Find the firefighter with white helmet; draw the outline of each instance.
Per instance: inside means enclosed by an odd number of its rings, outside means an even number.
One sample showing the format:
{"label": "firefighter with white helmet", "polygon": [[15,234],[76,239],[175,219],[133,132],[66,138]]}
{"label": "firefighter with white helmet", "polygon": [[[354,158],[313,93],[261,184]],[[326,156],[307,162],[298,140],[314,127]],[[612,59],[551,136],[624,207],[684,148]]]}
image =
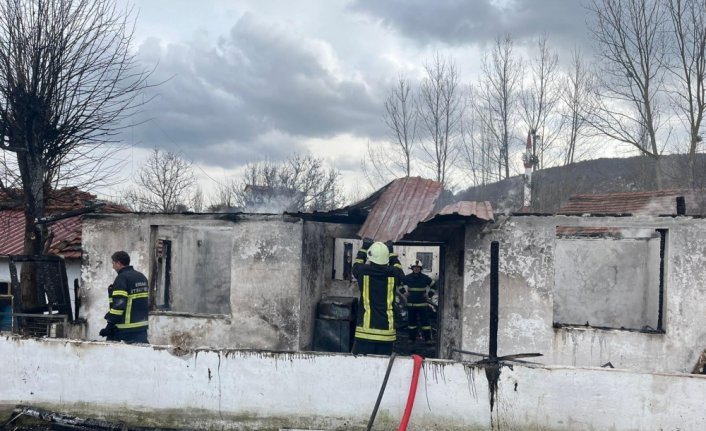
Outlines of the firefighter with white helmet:
{"label": "firefighter with white helmet", "polygon": [[390,355],[396,338],[393,305],[395,290],[404,275],[399,260],[393,251],[393,242],[383,243],[364,238],[363,243],[357,254],[352,270],[360,288],[360,292],[354,342],[352,350],[353,354],[369,354]]}
{"label": "firefighter with white helmet", "polygon": [[406,275],[403,280],[405,294],[408,293],[407,304],[409,316],[409,323],[408,328],[410,341],[415,342],[420,330],[425,341],[431,343],[432,331],[427,300],[432,297],[436,292],[433,287],[435,282],[428,276],[422,272],[423,266],[422,261],[416,260],[409,268],[413,271]]}

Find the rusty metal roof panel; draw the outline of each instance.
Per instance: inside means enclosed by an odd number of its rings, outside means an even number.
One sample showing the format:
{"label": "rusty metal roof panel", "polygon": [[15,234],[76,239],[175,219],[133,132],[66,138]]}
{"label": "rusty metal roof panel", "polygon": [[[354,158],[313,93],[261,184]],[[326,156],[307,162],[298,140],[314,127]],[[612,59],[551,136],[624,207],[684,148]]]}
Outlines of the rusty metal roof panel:
{"label": "rusty metal roof panel", "polygon": [[490,202],[486,201],[479,202],[473,201],[460,201],[446,206],[428,218],[427,221],[443,216],[448,216],[455,215],[453,216],[474,217],[486,221],[494,221],[494,216]]}
{"label": "rusty metal roof panel", "polygon": [[387,185],[375,204],[358,233],[360,237],[372,238],[378,241],[398,240],[415,229],[419,223],[425,220],[433,213],[438,199],[442,191],[442,183],[418,177],[408,177],[395,180]]}

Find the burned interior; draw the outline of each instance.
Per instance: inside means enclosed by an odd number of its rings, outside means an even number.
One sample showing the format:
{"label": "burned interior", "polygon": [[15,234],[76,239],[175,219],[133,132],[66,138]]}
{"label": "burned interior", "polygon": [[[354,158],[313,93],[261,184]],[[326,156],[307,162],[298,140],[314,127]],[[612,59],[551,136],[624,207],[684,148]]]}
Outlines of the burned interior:
{"label": "burned interior", "polygon": [[555,326],[588,326],[599,328],[635,330],[647,332],[663,332],[663,303],[668,231],[664,229],[625,227],[581,227],[557,226],[556,231],[554,303],[553,316]]}
{"label": "burned interior", "polygon": [[230,314],[231,258],[232,229],[227,227],[211,226],[194,227],[184,226],[152,225],[151,229],[150,242],[152,251],[150,255],[150,270],[151,290],[153,309],[157,311],[182,313],[223,315]]}

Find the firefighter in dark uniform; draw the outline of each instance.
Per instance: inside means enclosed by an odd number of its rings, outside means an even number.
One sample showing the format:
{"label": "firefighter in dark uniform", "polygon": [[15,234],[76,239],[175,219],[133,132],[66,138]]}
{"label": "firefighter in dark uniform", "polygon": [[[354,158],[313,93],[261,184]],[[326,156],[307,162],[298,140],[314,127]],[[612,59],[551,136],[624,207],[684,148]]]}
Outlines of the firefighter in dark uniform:
{"label": "firefighter in dark uniform", "polygon": [[434,282],[430,277],[422,273],[423,266],[418,259],[409,268],[413,271],[404,277],[403,282],[404,286],[402,290],[408,294],[407,300],[407,304],[409,316],[409,324],[408,326],[410,342],[416,342],[420,328],[425,342],[431,342],[432,333],[427,299],[433,296],[436,292],[433,288]]}
{"label": "firefighter in dark uniform", "polygon": [[397,257],[392,251],[393,247],[391,243],[374,242],[367,238],[363,240],[362,248],[358,251],[352,270],[360,289],[359,301],[354,342],[352,350],[352,354],[366,354],[391,355],[396,335],[393,306],[396,288],[401,282],[404,275]]}
{"label": "firefighter in dark uniform", "polygon": [[118,251],[111,256],[113,268],[118,274],[109,289],[110,300],[109,298],[110,308],[105,317],[108,325],[100,331],[100,335],[105,337],[110,341],[123,341],[127,343],[147,343],[149,287],[145,276],[130,266],[130,257],[125,251]]}

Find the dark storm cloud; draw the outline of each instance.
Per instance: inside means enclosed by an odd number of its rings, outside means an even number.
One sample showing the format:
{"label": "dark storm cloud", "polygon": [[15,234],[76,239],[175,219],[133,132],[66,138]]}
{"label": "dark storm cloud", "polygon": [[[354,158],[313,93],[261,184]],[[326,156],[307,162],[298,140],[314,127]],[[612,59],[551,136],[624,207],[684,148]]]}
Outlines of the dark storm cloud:
{"label": "dark storm cloud", "polygon": [[587,38],[585,19],[585,12],[579,0],[513,0],[502,2],[487,0],[439,0],[435,1],[419,0],[392,0],[388,1],[368,0],[356,0],[350,5],[351,9],[379,19],[386,25],[396,29],[405,36],[422,44],[444,42],[452,45],[475,44],[485,44],[493,40],[499,35],[510,32],[517,40],[545,33],[551,38],[561,41],[569,40],[573,43]]}
{"label": "dark storm cloud", "polygon": [[293,152],[306,150],[296,144],[304,138],[325,138],[341,133],[378,135],[381,104],[364,82],[348,78],[350,74],[337,72],[334,56],[322,43],[294,36],[284,28],[263,24],[247,13],[237,22],[228,35],[222,37],[216,46],[205,46],[196,42],[185,44],[171,44],[163,48],[157,40],[146,41],[140,48],[140,56],[146,60],[161,58],[152,81],[167,80],[145,97],[155,97],[145,108],[137,120],[146,122],[131,129],[125,138],[138,146],[172,149],[183,152],[191,160],[224,167],[231,167],[266,157],[276,159],[285,158]]}

